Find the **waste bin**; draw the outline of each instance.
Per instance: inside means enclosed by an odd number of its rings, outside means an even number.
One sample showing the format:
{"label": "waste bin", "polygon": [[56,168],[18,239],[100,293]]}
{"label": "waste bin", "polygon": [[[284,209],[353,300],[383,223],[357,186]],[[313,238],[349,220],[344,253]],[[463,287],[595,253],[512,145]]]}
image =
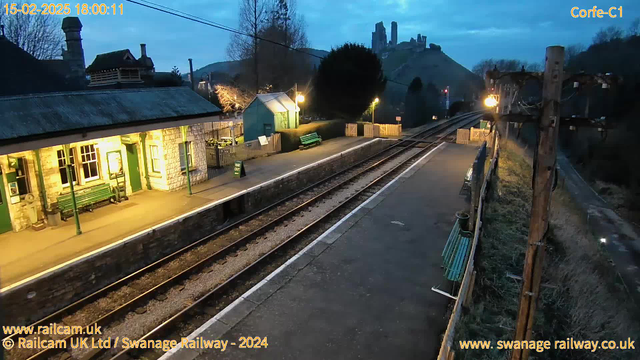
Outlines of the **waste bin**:
{"label": "waste bin", "polygon": [[58,226],[61,222],[61,216],[59,210],[60,209],[55,208],[53,209],[44,210],[47,216],[47,222],[49,226]]}
{"label": "waste bin", "polygon": [[463,211],[459,211],[457,212],[456,213],[456,217],[459,223],[460,229],[464,231],[468,231],[469,214]]}

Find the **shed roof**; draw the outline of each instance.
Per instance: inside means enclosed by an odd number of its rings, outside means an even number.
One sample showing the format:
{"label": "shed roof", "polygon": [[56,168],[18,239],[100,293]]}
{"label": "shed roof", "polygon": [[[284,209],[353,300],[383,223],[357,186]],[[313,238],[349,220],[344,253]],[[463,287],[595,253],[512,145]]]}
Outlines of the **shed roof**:
{"label": "shed roof", "polygon": [[221,110],[188,88],[184,87],[89,91],[41,94],[26,96],[0,97],[0,144],[16,143],[25,140],[44,138],[51,138],[67,134],[83,133],[90,130],[108,129],[143,124],[166,122],[180,119],[210,116],[219,114]]}
{"label": "shed roof", "polygon": [[87,67],[86,72],[90,73],[104,70],[108,70],[122,68],[142,68],[146,66],[138,61],[128,49],[125,49],[97,55],[93,62]]}
{"label": "shed roof", "polygon": [[273,113],[279,113],[289,111],[295,111],[300,109],[296,109],[295,103],[283,92],[277,92],[279,93],[259,94],[255,97],[260,101]]}

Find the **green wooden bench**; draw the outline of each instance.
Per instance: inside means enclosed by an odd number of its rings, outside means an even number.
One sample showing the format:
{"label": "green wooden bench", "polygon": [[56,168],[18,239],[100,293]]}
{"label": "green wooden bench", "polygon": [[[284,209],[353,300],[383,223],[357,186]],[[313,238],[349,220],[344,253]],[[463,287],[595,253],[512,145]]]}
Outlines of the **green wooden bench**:
{"label": "green wooden bench", "polygon": [[[75,191],[76,203],[78,210],[87,208],[92,211],[94,205],[100,202],[113,199],[115,195],[112,190],[110,185],[105,183]],[[58,206],[62,219],[64,220],[69,217],[73,216],[73,205],[71,193],[63,194],[57,197]]]}
{"label": "green wooden bench", "polygon": [[442,253],[443,261],[443,266],[445,270],[444,276],[449,280],[459,282],[462,280],[468,259],[471,248],[471,239],[473,235],[471,232],[465,231],[460,228],[459,220],[456,221]]}
{"label": "green wooden bench", "polygon": [[300,137],[301,144],[303,144],[299,147],[302,149],[308,147],[314,146],[321,143],[322,139],[316,132],[312,132],[314,133],[307,134]]}

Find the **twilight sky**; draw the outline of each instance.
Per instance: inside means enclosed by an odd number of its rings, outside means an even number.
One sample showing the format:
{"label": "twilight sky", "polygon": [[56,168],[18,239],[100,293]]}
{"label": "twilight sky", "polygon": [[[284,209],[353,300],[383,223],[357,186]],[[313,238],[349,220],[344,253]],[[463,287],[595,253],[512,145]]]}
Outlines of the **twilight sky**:
{"label": "twilight sky", "polygon": [[[640,2],[635,0],[599,1],[518,0],[514,1],[488,0],[298,0],[298,12],[305,17],[310,45],[314,48],[328,50],[345,42],[355,42],[371,46],[371,33],[376,22],[383,20],[390,40],[392,21],[398,21],[398,41],[406,41],[420,33],[427,36],[427,42],[441,45],[444,52],[468,69],[480,60],[486,58],[513,58],[533,62],[541,62],[544,58],[545,47],[551,45],[567,45],[581,43],[588,46],[595,32],[602,27],[617,25],[626,31],[633,19],[640,16]],[[84,26],[82,33],[87,67],[99,53],[129,48],[136,57],[140,55],[139,43],[146,43],[148,55],[153,59],[157,71],[169,71],[176,64],[183,74],[188,72],[188,58],[193,58],[194,70],[212,62],[227,60],[225,49],[229,39],[228,32],[166,14],[121,0],[124,4],[124,15],[101,15],[79,16]],[[154,2],[234,28],[238,28],[238,6],[241,0],[155,0]],[[572,18],[570,12],[572,7],[588,8],[596,5],[606,11],[612,6],[623,8],[623,18]],[[70,1],[73,12],[77,1]]]}

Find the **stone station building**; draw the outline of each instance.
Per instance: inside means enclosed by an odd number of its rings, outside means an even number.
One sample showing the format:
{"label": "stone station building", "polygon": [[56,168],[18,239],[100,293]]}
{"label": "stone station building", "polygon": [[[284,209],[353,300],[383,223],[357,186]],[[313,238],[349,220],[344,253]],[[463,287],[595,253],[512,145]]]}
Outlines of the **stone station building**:
{"label": "stone station building", "polygon": [[[70,177],[76,194],[108,185],[113,192],[120,195],[125,188],[125,196],[141,191],[169,191],[187,187],[184,134],[185,135],[190,178],[192,185],[207,180],[207,167],[203,122],[219,121],[220,110],[187,87],[85,91],[5,97],[0,98],[0,232],[25,230],[36,223],[46,223],[48,210],[55,209],[60,197],[70,193]],[[70,165],[68,172],[65,150],[68,146]]]}

